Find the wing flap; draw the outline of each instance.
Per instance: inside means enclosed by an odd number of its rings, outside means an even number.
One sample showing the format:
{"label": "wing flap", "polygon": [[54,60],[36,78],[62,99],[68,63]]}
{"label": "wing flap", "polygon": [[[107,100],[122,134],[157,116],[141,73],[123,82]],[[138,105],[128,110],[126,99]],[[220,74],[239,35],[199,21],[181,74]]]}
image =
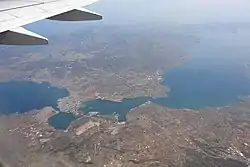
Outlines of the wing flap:
{"label": "wing flap", "polygon": [[52,20],[67,21],[76,21],[93,20],[101,20],[102,18],[103,17],[99,14],[91,11],[84,8],[77,8],[79,9],[75,9],[58,15],[51,17],[47,18]]}
{"label": "wing flap", "polygon": [[34,1],[20,0],[1,0],[0,3],[0,12],[5,11],[7,11],[15,9],[22,8],[35,5],[39,4],[44,3],[44,1],[40,1],[36,0],[37,1],[32,0]]}
{"label": "wing flap", "polygon": [[37,5],[36,7],[41,9],[45,11],[55,10],[58,9],[62,8],[66,6],[70,6],[71,5],[66,2],[68,1],[63,1],[60,3],[57,2],[59,1],[54,1],[56,2],[52,2],[45,4]]}
{"label": "wing flap", "polygon": [[[15,19],[17,17],[12,16],[8,13],[4,12],[0,12],[0,26],[2,21],[3,22],[4,22]],[[0,29],[1,29],[1,28],[0,27]]]}
{"label": "wing flap", "polygon": [[29,7],[21,8],[17,10],[13,10],[7,11],[5,12],[8,13],[8,14],[17,18],[21,18],[29,16],[31,17],[32,15],[35,16],[36,14],[40,14],[45,12],[45,10],[41,9],[40,9],[37,7],[30,7],[32,6]]}
{"label": "wing flap", "polygon": [[[36,4],[32,4],[29,6],[19,8],[15,8],[3,11],[1,11],[1,5],[0,8],[0,16],[3,12],[4,17],[0,17],[0,28],[0,33],[9,30],[34,22],[54,16],[70,11],[71,11],[81,6],[85,6],[93,3],[97,1],[98,0],[55,0],[53,1],[40,1]],[[0,6],[3,1],[1,2],[0,0]],[[8,3],[7,0],[6,3]]]}
{"label": "wing flap", "polygon": [[43,45],[48,44],[48,39],[37,34],[33,32],[27,30],[21,27],[19,27],[12,30],[10,30],[0,34],[0,44],[13,45]]}
{"label": "wing flap", "polygon": [[6,0],[2,1],[0,0],[0,44],[17,45],[37,45],[46,44],[49,42],[46,38],[25,29],[21,27],[21,26],[44,19],[48,18],[52,20],[71,21],[96,20],[102,19],[102,16],[99,14],[88,10],[84,8],[80,8],[78,7],[89,5],[99,0],[21,0],[23,1],[11,0],[12,1]]}

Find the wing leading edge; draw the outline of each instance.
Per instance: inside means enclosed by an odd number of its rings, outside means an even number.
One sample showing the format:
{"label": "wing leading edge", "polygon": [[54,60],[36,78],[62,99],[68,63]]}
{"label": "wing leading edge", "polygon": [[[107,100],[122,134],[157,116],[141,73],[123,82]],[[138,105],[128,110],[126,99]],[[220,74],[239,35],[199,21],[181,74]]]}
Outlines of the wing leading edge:
{"label": "wing leading edge", "polygon": [[[21,27],[21,26],[37,21],[44,19],[48,19],[62,21],[74,21],[97,20],[101,20],[102,16],[99,14],[86,9],[82,7],[93,3],[98,0],[70,0],[72,1],[64,0],[38,0],[31,3],[28,0],[26,4],[23,0],[21,5],[19,1],[0,1],[0,44],[15,45],[42,45],[48,43],[48,39],[39,35],[29,31]],[[8,5],[9,2],[13,2],[11,3]]]}

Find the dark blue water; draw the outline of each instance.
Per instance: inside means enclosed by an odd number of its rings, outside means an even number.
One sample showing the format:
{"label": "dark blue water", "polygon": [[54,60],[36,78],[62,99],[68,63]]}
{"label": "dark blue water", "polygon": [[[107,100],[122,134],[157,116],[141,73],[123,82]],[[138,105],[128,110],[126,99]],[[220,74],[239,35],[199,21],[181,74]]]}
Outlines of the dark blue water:
{"label": "dark blue water", "polygon": [[191,50],[193,57],[190,61],[185,64],[166,73],[162,84],[166,85],[171,89],[168,98],[159,98],[152,100],[154,102],[163,106],[174,108],[187,108],[196,109],[204,107],[213,107],[224,106],[238,101],[239,96],[245,96],[250,94],[250,83],[249,74],[245,68],[246,59],[245,56],[248,56],[247,52],[241,48],[232,48],[225,46],[221,46],[218,44],[204,43],[206,44],[200,44]]}
{"label": "dark blue water", "polygon": [[61,112],[59,112],[59,113],[53,116],[48,119],[48,123],[56,129],[59,130],[63,130],[67,129],[71,122],[77,119],[78,118],[71,113]]}
{"label": "dark blue water", "polygon": [[0,114],[24,113],[34,109],[41,109],[47,106],[50,106],[57,110],[57,105],[58,99],[65,97],[69,95],[69,92],[65,89],[59,88],[52,86],[48,83],[38,83],[27,81],[11,81],[7,82],[4,82],[0,83]]}
{"label": "dark blue water", "polygon": [[[118,116],[118,121],[122,122],[127,120],[126,119],[126,115],[129,111],[129,110],[142,104],[151,99],[152,98],[140,97],[142,98],[125,99],[124,98],[122,102],[117,102],[106,100],[102,100],[98,99],[85,102],[83,107],[79,109],[86,113],[86,114],[94,111],[95,112],[99,112],[99,115],[114,115],[114,114]],[[56,129],[59,130],[64,130],[68,128],[71,122],[77,119],[78,117],[71,113],[59,112],[59,113],[53,116],[48,119],[48,123]]]}
{"label": "dark blue water", "polygon": [[201,43],[197,45],[189,50],[192,54],[192,59],[181,66],[166,72],[162,84],[170,88],[171,90],[167,97],[154,98],[140,97],[132,99],[124,99],[121,103],[104,100],[94,100],[86,102],[85,106],[82,110],[86,113],[91,112],[98,112],[105,115],[118,114],[118,121],[126,121],[126,115],[129,110],[142,104],[149,100],[155,103],[166,107],[175,108],[184,108],[197,109],[205,107],[215,107],[224,106],[233,103],[237,103],[240,96],[245,96],[250,94],[250,74],[245,67],[246,62],[250,62],[249,56],[250,54],[250,50],[246,48],[231,47],[209,42],[211,43]]}
{"label": "dark blue water", "polygon": [[95,100],[87,101],[81,109],[84,113],[95,112],[99,112],[100,115],[110,115],[114,114],[118,116],[118,121],[126,121],[126,115],[131,109],[136,107],[150,100],[152,98],[144,97],[137,97],[139,98],[123,99],[122,102],[117,102],[106,100],[97,99]]}

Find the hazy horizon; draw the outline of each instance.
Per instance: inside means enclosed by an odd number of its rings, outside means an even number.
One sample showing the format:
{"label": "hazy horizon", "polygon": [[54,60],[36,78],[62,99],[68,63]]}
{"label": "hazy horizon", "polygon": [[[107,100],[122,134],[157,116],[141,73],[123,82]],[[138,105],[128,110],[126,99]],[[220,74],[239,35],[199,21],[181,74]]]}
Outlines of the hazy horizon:
{"label": "hazy horizon", "polygon": [[101,0],[95,4],[94,4],[89,7],[104,13],[103,14],[105,20],[122,22],[123,21],[127,22],[128,21],[146,21],[155,20],[165,22],[184,24],[204,24],[216,22],[250,22],[250,1],[244,0],[235,1],[233,0],[212,0],[208,1],[202,0],[187,0],[183,1],[179,0],[174,1],[166,0],[157,0],[153,1],[141,0]]}

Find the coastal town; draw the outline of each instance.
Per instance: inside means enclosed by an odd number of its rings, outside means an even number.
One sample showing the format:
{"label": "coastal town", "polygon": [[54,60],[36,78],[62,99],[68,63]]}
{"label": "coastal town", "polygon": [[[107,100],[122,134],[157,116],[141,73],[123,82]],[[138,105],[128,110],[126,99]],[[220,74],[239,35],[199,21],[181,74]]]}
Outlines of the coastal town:
{"label": "coastal town", "polygon": [[[241,104],[242,111],[234,112],[234,107],[222,108],[218,111],[209,108],[199,113],[193,110],[177,109],[169,109],[161,107],[150,102],[148,102],[130,111],[127,117],[127,122],[124,124],[120,124],[115,120],[110,117],[101,116],[93,117],[82,117],[72,123],[67,130],[56,130],[49,126],[46,120],[51,114],[50,108],[40,111],[36,111],[22,115],[16,115],[0,117],[1,131],[1,135],[6,136],[0,140],[8,141],[5,145],[1,145],[0,155],[5,159],[0,161],[4,164],[15,165],[22,163],[24,165],[30,164],[40,166],[48,163],[53,164],[80,166],[120,166],[124,165],[129,166],[144,166],[157,165],[164,166],[172,164],[178,166],[181,164],[189,165],[210,164],[226,166],[228,164],[234,164],[239,167],[248,166],[250,162],[248,149],[250,144],[248,132],[248,119],[250,119],[247,105]],[[4,155],[6,151],[16,153],[8,155],[8,164]],[[17,136],[22,144],[14,142]],[[245,120],[238,124],[237,121],[239,120]],[[48,162],[43,161],[47,157]],[[8,143],[12,146],[8,148]],[[160,155],[158,150],[162,150]]]}

